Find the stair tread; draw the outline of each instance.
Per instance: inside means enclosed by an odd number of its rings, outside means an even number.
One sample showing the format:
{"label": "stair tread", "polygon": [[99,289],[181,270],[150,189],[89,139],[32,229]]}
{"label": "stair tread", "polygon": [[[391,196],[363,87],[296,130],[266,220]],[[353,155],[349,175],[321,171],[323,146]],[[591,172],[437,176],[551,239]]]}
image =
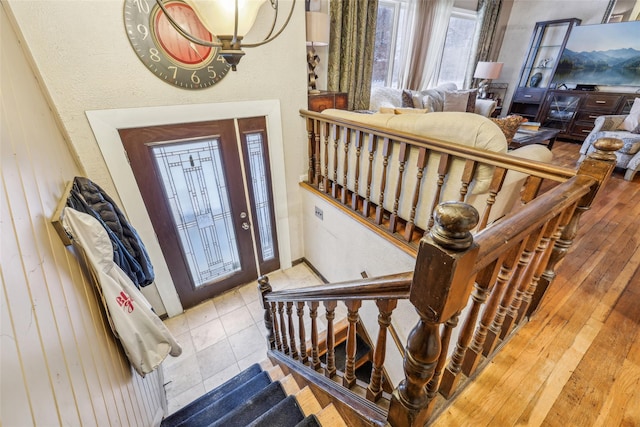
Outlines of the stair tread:
{"label": "stair tread", "polygon": [[[254,364],[214,389],[205,394],[169,416],[163,420],[161,425],[164,427],[172,427],[180,425],[189,418],[207,408],[211,403],[220,399],[231,391],[248,382],[263,372],[260,364]],[[266,386],[270,382],[264,382],[264,377],[257,382],[261,382]]]}
{"label": "stair tread", "polygon": [[329,404],[319,412],[316,415],[318,421],[321,426],[342,427],[347,427],[347,426],[342,417],[333,404]]}
{"label": "stair tread", "polygon": [[287,397],[280,383],[274,382],[242,402],[231,411],[225,411],[222,417],[208,424],[203,424],[212,427],[244,427],[253,421],[283,400]]}
{"label": "stair tread", "polygon": [[309,415],[293,427],[322,427],[318,419],[315,415]]}
{"label": "stair tread", "polygon": [[267,427],[294,426],[303,421],[305,417],[294,396],[287,396],[286,398],[252,422],[248,427]]}

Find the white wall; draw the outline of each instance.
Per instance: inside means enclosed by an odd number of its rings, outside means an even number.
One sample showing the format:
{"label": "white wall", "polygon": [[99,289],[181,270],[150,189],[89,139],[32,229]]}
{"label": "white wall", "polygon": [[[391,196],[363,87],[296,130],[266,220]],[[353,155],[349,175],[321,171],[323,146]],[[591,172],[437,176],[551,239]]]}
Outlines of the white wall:
{"label": "white wall", "polygon": [[531,36],[536,22],[559,19],[578,18],[582,20],[581,25],[597,24],[601,22],[609,0],[514,0],[511,9],[506,27],[499,30],[499,36],[503,37],[500,52],[497,60],[505,63],[500,78],[493,82],[508,82],[509,86],[505,100],[503,113],[506,113],[509,107],[511,98],[516,86],[522,64],[525,59]]}
{"label": "white wall", "polygon": [[1,244],[0,275],[3,290],[0,294],[0,349],[1,395],[0,402],[1,424],[7,427],[67,425],[72,426],[157,426],[163,414],[164,396],[162,374],[157,370],[143,378],[134,373],[109,328],[91,283],[86,281],[75,255],[65,247],[49,222],[68,181],[81,172],[72,155],[49,104],[38,83],[5,11],[5,2],[0,5],[1,74],[0,173],[0,226]]}
{"label": "white wall", "polygon": [[[118,201],[119,195],[85,114],[86,110],[99,110],[273,99],[280,102],[285,152],[284,170],[286,177],[286,191],[288,202],[288,220],[291,232],[290,249],[293,259],[303,257],[298,178],[306,169],[306,151],[304,121],[298,116],[298,109],[306,107],[306,57],[304,23],[304,1],[297,1],[294,16],[282,35],[274,41],[264,46],[248,50],[235,72],[231,72],[220,82],[210,88],[194,91],[177,88],[162,81],[146,69],[133,50],[125,32],[122,0],[8,0],[3,2],[9,7],[24,37],[27,47],[34,59],[38,74],[51,99],[54,111],[58,116],[64,132],[79,160],[80,168],[86,170],[86,175],[101,186]],[[150,229],[150,223],[135,223],[136,229]],[[280,1],[283,10],[288,10],[291,1]],[[257,40],[259,35],[248,34],[247,40]],[[142,235],[144,241],[149,242],[154,236]],[[155,266],[165,260],[151,259]],[[166,311],[152,302],[160,313]]]}

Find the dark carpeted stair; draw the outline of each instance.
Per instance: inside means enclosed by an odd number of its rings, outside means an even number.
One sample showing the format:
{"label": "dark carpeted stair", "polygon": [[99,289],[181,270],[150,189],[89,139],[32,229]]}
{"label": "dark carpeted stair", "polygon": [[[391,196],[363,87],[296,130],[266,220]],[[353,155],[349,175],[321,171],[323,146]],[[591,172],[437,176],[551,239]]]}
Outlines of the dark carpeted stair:
{"label": "dark carpeted stair", "polygon": [[310,427],[321,426],[317,418],[312,415],[306,418],[294,396],[288,396],[282,384],[278,381],[273,382],[267,372],[263,371],[259,364],[255,364],[220,386],[201,397],[163,420],[160,427],[198,427],[202,426],[215,427]]}

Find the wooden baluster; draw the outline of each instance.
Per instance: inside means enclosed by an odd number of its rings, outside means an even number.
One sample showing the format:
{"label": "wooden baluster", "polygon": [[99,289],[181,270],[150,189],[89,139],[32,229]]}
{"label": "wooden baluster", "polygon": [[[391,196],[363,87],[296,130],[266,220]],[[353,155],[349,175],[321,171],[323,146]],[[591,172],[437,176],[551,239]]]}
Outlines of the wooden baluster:
{"label": "wooden baluster", "polygon": [[480,222],[478,229],[479,230],[486,228],[490,215],[492,208],[495,203],[497,195],[502,187],[504,180],[506,176],[507,170],[503,168],[496,167],[489,188],[489,195],[485,204],[485,206]]}
{"label": "wooden baluster", "polygon": [[369,138],[368,148],[369,154],[368,163],[367,182],[366,197],[363,203],[363,215],[368,218],[370,216],[371,206],[371,185],[374,165],[373,164],[374,157],[377,144],[377,136],[373,134],[369,134]]}
{"label": "wooden baluster", "polygon": [[441,341],[441,348],[446,350],[440,353],[440,356],[436,365],[433,376],[427,385],[427,396],[430,401],[426,413],[427,417],[430,417],[434,408],[435,398],[440,388],[441,377],[447,358],[447,353],[446,349],[448,349],[453,331],[458,323],[459,317],[459,313],[457,313],[446,322]]}
{"label": "wooden baluster", "polygon": [[277,302],[271,302],[271,317],[274,328],[275,341],[276,347],[278,351],[282,351],[283,348],[280,333],[280,326],[278,321],[277,312]]}
{"label": "wooden baluster", "polygon": [[314,127],[315,120],[309,117],[307,120],[308,146],[308,154],[309,158],[308,163],[308,174],[307,178],[310,185],[313,185],[313,181],[315,173],[314,168],[314,151],[315,147],[314,143],[315,137],[314,131]]}
{"label": "wooden baluster", "polygon": [[375,220],[376,224],[380,225],[383,221],[385,209],[384,208],[384,195],[386,187],[387,177],[387,170],[388,162],[390,151],[391,143],[389,138],[383,138],[383,148],[382,152],[383,158],[383,166],[381,178],[379,198],[378,201],[378,205],[376,208],[376,215]]}
{"label": "wooden baluster", "polygon": [[362,143],[363,135],[362,131],[356,131],[356,139],[354,145],[356,149],[356,155],[354,177],[354,189],[351,202],[351,206],[353,210],[357,211],[359,202],[361,198],[358,192],[359,190],[359,182],[360,162]]}
{"label": "wooden baluster", "polygon": [[497,262],[495,262],[488,267],[484,269],[478,274],[472,295],[472,304],[463,323],[455,349],[450,361],[444,373],[440,391],[445,398],[450,398],[457,389],[460,379],[460,372],[477,324],[477,320],[482,304],[485,302],[488,295],[488,290],[492,283],[497,279],[498,269],[496,268]]}
{"label": "wooden baluster", "polygon": [[390,217],[389,226],[389,230],[395,234],[398,221],[398,215],[399,203],[400,197],[402,193],[402,181],[405,168],[405,164],[408,157],[409,149],[408,145],[405,142],[400,143],[398,158],[399,163],[398,176],[396,184],[396,189],[394,202],[393,207],[393,211]]}
{"label": "wooden baluster", "polygon": [[266,300],[266,295],[272,292],[272,288],[269,282],[268,276],[264,275],[258,278],[258,289],[261,295],[262,299],[262,303],[264,311],[264,316],[263,316],[265,327],[267,331],[267,337],[270,349],[275,349],[275,339],[273,325],[270,308],[270,304]]}
{"label": "wooden baluster", "polygon": [[320,121],[316,119],[314,129],[315,134],[314,143],[315,148],[314,149],[314,173],[315,171],[314,180],[314,185],[321,190],[320,186],[321,184],[321,146],[320,125]]}
{"label": "wooden baluster", "polygon": [[[521,246],[515,246],[504,255],[504,260],[499,259],[478,276],[478,284],[484,288],[485,274],[489,274],[489,268],[491,272],[490,281],[494,284],[489,301],[486,305],[479,324],[474,335],[472,342],[465,354],[465,359],[463,362],[463,371],[468,377],[475,371],[482,358],[482,353],[488,330],[494,318],[499,304],[500,298],[504,291],[504,288],[511,278],[514,266],[519,256],[521,250]],[[478,292],[478,298],[481,298],[483,292]],[[489,286],[485,291],[489,293]]]}
{"label": "wooden baluster", "polygon": [[327,326],[326,335],[326,357],[325,376],[331,378],[336,375],[335,356],[335,340],[334,327],[335,309],[337,305],[337,301],[325,301],[324,304],[326,311]]}
{"label": "wooden baluster", "polygon": [[333,125],[333,137],[334,145],[333,176],[333,180],[331,190],[331,194],[333,198],[338,198],[338,191],[339,187],[338,180],[338,151],[341,130],[342,128],[336,125]]}
{"label": "wooden baluster", "polygon": [[409,242],[413,240],[413,233],[415,229],[414,218],[415,220],[416,209],[419,199],[423,173],[425,167],[427,162],[428,155],[426,148],[419,148],[417,163],[417,173],[410,215],[410,217],[405,229],[404,239]]}
{"label": "wooden baluster", "polygon": [[[433,213],[436,209],[440,202],[441,193],[443,188],[444,182],[449,166],[450,155],[445,153],[441,153],[438,168],[438,180],[436,185],[436,189],[430,212]],[[429,222],[424,234],[427,235],[432,227],[433,227],[434,221],[433,215],[430,215]]]}
{"label": "wooden baluster", "polygon": [[321,366],[321,362],[319,358],[318,328],[317,327],[317,311],[319,304],[316,300],[308,303],[309,309],[309,313],[311,320],[311,367],[317,371]]}
{"label": "wooden baluster", "polygon": [[348,310],[348,314],[347,318],[348,322],[348,326],[346,346],[346,355],[345,368],[343,380],[343,386],[350,388],[356,383],[355,368],[355,359],[357,348],[357,338],[356,340],[357,325],[359,318],[358,311],[361,306],[361,300],[349,300],[345,303]]}
{"label": "wooden baluster", "polygon": [[526,180],[521,193],[521,203],[525,204],[536,198],[542,183],[543,179],[539,177],[529,176]]}
{"label": "wooden baluster", "polygon": [[330,124],[327,122],[325,122],[324,133],[324,172],[323,177],[322,186],[321,190],[327,193],[330,191],[328,166],[329,160],[329,146],[330,128]]}
{"label": "wooden baluster", "polygon": [[538,245],[535,252],[533,265],[535,266],[530,282],[526,289],[519,299],[521,303],[519,307],[511,307],[517,311],[515,325],[520,324],[530,304],[538,282],[540,277],[543,272],[551,252],[549,245],[552,237],[555,233],[562,218],[563,213],[550,220]]}
{"label": "wooden baluster", "polygon": [[282,353],[289,355],[290,351],[288,344],[287,334],[286,329],[286,325],[284,317],[284,302],[278,302],[278,310],[280,325],[280,330],[282,338]]}
{"label": "wooden baluster", "polygon": [[502,324],[500,336],[501,339],[505,339],[512,329],[515,323],[520,305],[522,296],[530,284],[535,270],[534,259],[533,255],[539,244],[546,227],[546,223],[543,226],[536,230],[534,230],[527,240],[527,244],[519,262],[518,269],[522,271],[518,276],[518,280],[512,284],[515,292],[509,305],[506,311],[505,318]]}
{"label": "wooden baluster", "polygon": [[393,392],[388,414],[388,422],[393,426],[423,426],[427,420],[429,400],[425,386],[433,376],[441,352],[440,325],[450,319],[464,307],[472,287],[473,277],[470,273],[478,254],[478,247],[469,231],[477,225],[478,213],[472,206],[456,202],[448,202],[438,206],[434,213],[435,221],[431,232],[421,240],[416,259],[416,264],[409,299],[418,312],[420,319],[410,334],[407,343],[404,364],[405,378]]}
{"label": "wooden baluster", "polygon": [[503,323],[506,316],[507,309],[515,293],[516,284],[520,279],[527,264],[529,255],[525,251],[529,238],[525,238],[520,245],[516,264],[510,279],[505,285],[504,291],[502,295],[495,315],[488,330],[484,345],[483,352],[485,356],[492,354],[496,346],[498,345]]}
{"label": "wooden baluster", "polygon": [[589,154],[581,163],[578,171],[578,175],[584,175],[592,177],[598,180],[598,184],[593,186],[591,192],[580,201],[579,205],[575,210],[571,219],[563,229],[561,237],[555,241],[554,247],[551,255],[548,261],[545,271],[540,280],[543,288],[546,289],[555,277],[555,267],[565,256],[573,242],[578,230],[579,221],[583,213],[590,209],[590,206],[601,187],[611,174],[616,164],[616,160],[615,151],[618,151],[624,145],[622,140],[614,138],[600,138],[593,144],[595,151]]}
{"label": "wooden baluster", "polygon": [[538,281],[536,285],[536,288],[531,298],[531,301],[528,310],[527,315],[532,315],[537,309],[542,298],[546,292],[549,282],[545,280],[542,280],[542,276],[547,269],[549,263],[554,251],[557,240],[560,239],[566,226],[570,222],[573,217],[577,204],[575,204],[570,208],[566,209],[563,213],[558,225],[555,231],[551,237],[543,265],[539,267],[542,270],[538,277]]}
{"label": "wooden baluster", "polygon": [[379,329],[373,357],[371,378],[366,393],[366,398],[371,401],[376,402],[382,395],[382,378],[383,368],[386,356],[386,348],[387,330],[391,322],[391,317],[392,311],[397,307],[397,300],[386,300],[378,299],[376,303],[379,312],[378,317],[378,321]]}
{"label": "wooden baluster", "polygon": [[292,316],[293,302],[286,302],[286,309],[288,325],[288,330],[290,342],[290,349],[292,359],[297,359],[298,355],[297,348],[295,340],[295,333],[294,324]]}
{"label": "wooden baluster", "polygon": [[304,310],[305,302],[297,302],[297,307],[298,325],[299,333],[300,351],[299,355],[300,361],[304,364],[308,364],[308,358],[306,346],[306,341],[304,321]]}
{"label": "wooden baluster", "polygon": [[465,161],[465,166],[461,180],[462,183],[460,191],[460,197],[459,201],[464,202],[466,198],[468,192],[468,188],[475,174],[477,167],[477,162],[470,160]]}
{"label": "wooden baluster", "polygon": [[348,161],[349,157],[348,154],[351,137],[351,131],[347,128],[345,133],[344,148],[344,153],[343,176],[343,181],[341,198],[341,202],[345,205],[347,204],[348,182]]}

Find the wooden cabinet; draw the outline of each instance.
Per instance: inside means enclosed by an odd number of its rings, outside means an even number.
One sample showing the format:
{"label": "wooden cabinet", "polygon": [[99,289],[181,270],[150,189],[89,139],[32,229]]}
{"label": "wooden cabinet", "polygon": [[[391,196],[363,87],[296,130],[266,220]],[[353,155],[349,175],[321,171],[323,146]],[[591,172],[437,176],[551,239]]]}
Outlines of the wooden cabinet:
{"label": "wooden cabinet", "polygon": [[602,115],[627,114],[630,110],[633,100],[639,95],[632,93],[602,92],[595,92],[568,90],[549,90],[540,112],[542,127],[560,129],[559,137],[579,141],[583,141],[593,128],[595,119]]}
{"label": "wooden cabinet", "polygon": [[547,92],[551,85],[553,77],[561,55],[573,27],[580,24],[582,20],[575,18],[550,21],[544,21],[536,23],[525,59],[520,72],[519,80],[510,105],[509,114],[518,114],[532,121],[539,121],[540,108],[545,99]]}
{"label": "wooden cabinet", "polygon": [[308,94],[308,110],[319,112],[329,108],[342,109],[348,109],[348,97],[347,93],[341,92],[336,92],[322,91],[317,94]]}

